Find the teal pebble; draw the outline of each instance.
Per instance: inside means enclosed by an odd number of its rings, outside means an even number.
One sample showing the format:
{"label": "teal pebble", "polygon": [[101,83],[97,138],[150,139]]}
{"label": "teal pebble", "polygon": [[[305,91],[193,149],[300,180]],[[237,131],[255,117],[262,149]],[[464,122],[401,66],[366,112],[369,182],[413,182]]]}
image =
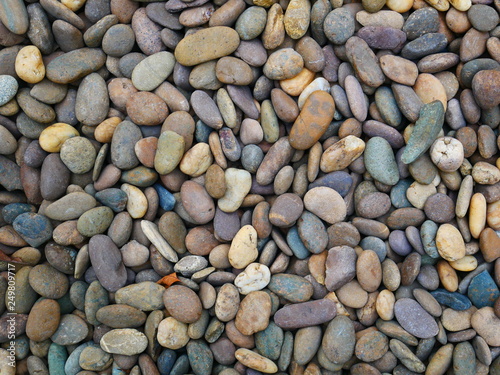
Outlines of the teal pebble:
{"label": "teal pebble", "polygon": [[215,130],[204,123],[200,120],[199,119],[196,123],[195,130],[195,138],[198,143],[202,142],[204,143],[208,143],[208,140],[210,133]]}
{"label": "teal pebble", "polygon": [[472,305],[471,301],[465,296],[457,292],[450,292],[444,289],[439,288],[434,291],[430,292],[433,297],[440,303],[458,311],[468,310]]}
{"label": "teal pebble", "polygon": [[399,172],[393,151],[388,141],[380,137],[372,137],[366,144],[364,156],[365,167],[372,177],[376,180],[384,184],[392,186],[397,184],[399,180]]}
{"label": "teal pebble", "polygon": [[463,375],[476,374],[476,357],[474,349],[471,343],[467,341],[461,342],[456,345],[453,352],[453,370],[455,375]]}
{"label": "teal pebble", "polygon": [[293,303],[304,302],[310,299],[313,291],[312,284],[301,276],[290,274],[276,274],[271,277],[270,283],[268,285],[268,289],[280,297],[284,298]]}
{"label": "teal pebble", "polygon": [[374,251],[377,255],[381,263],[384,261],[387,255],[387,249],[384,241],[381,239],[377,237],[373,236],[368,236],[364,238],[360,242],[359,246],[364,250],[370,250]]}
{"label": "teal pebble", "polygon": [[48,355],[48,366],[50,375],[66,375],[65,368],[65,364],[68,357],[68,354],[65,346],[60,345],[55,343],[52,343],[49,348]]}
{"label": "teal pebble", "polygon": [[7,103],[14,98],[18,90],[19,86],[17,80],[13,77],[9,75],[0,75],[0,107]]}
{"label": "teal pebble", "polygon": [[91,283],[86,292],[85,297],[85,314],[88,322],[93,325],[97,325],[100,324],[96,317],[96,313],[100,308],[109,305],[109,297],[108,293],[102,286],[98,280],[96,280]]}
{"label": "teal pebble", "polygon": [[25,359],[28,355],[30,350],[29,344],[29,340],[27,336],[23,335],[24,336],[17,337],[14,341],[14,347],[16,348],[16,352],[15,356],[18,361]]}
{"label": "teal pebble", "polygon": [[1,213],[5,222],[8,224],[12,224],[17,217],[22,214],[31,212],[34,213],[36,212],[36,208],[32,205],[24,203],[12,203],[7,205],[2,209]]}
{"label": "teal pebble", "polygon": [[258,6],[252,6],[244,11],[238,18],[236,23],[235,28],[239,35],[242,40],[249,40],[253,39],[257,37],[263,32],[266,25],[267,18],[267,14],[266,10],[262,7]]}
{"label": "teal pebble", "polygon": [[116,188],[110,188],[97,192],[95,195],[96,200],[102,204],[112,209],[115,213],[121,212],[125,210],[128,198],[126,193],[120,189]]}
{"label": "teal pebble", "polygon": [[406,192],[409,187],[413,181],[410,179],[400,180],[391,190],[390,195],[391,202],[395,208],[399,208],[412,207],[412,204],[408,200],[406,196]]}
{"label": "teal pebble", "polygon": [[468,292],[467,294],[473,305],[479,309],[488,306],[493,307],[495,302],[498,298],[500,296],[500,292],[495,282],[487,270],[484,270],[472,279],[469,285]]}
{"label": "teal pebble", "polygon": [[190,365],[188,356],[186,354],[182,354],[176,361],[170,372],[170,375],[183,375],[187,373],[189,369]]}
{"label": "teal pebble", "polygon": [[84,311],[85,307],[85,295],[87,290],[89,286],[86,282],[79,280],[73,283],[70,288],[69,295],[70,295],[70,299],[75,308],[79,310]]}
{"label": "teal pebble", "polygon": [[440,256],[437,249],[435,241],[436,236],[438,229],[438,225],[430,220],[426,220],[421,227],[420,234],[423,246],[424,246],[424,250],[426,254],[433,258],[439,258]]}
{"label": "teal pebble", "polygon": [[13,223],[13,226],[16,232],[32,247],[38,247],[47,241],[52,238],[52,232],[53,230],[52,225],[46,216],[30,212],[26,212],[16,217]]}
{"label": "teal pebble", "polygon": [[278,367],[280,371],[286,371],[291,362],[293,351],[293,335],[291,331],[286,331],[284,335],[283,346],[282,344],[280,356],[278,360]]}
{"label": "teal pebble", "polygon": [[258,351],[261,355],[274,361],[278,359],[280,355],[282,346],[284,339],[284,334],[282,329],[273,322],[271,321],[266,329],[255,334],[255,344]]}
{"label": "teal pebble", "polygon": [[305,247],[312,253],[317,254],[321,252],[326,248],[328,241],[328,237],[325,226],[321,220],[315,215],[307,211],[304,211],[298,220],[297,223],[298,232],[301,240]]}
{"label": "teal pebble", "polygon": [[213,355],[211,351],[206,342],[199,340],[191,340],[187,345],[187,353],[191,367],[195,375],[204,375],[212,373],[213,361]]}
{"label": "teal pebble", "polygon": [[399,126],[402,120],[402,116],[391,88],[384,86],[380,86],[375,93],[375,102],[380,113],[382,117],[388,125],[395,127]]}
{"label": "teal pebble", "polygon": [[157,183],[153,185],[158,195],[159,199],[159,204],[162,209],[166,211],[172,211],[176,203],[174,195],[169,192],[168,190],[158,183]]}
{"label": "teal pebble", "polygon": [[259,167],[264,157],[264,154],[261,148],[254,144],[250,144],[245,146],[242,151],[241,161],[244,169],[251,173],[255,173]]}
{"label": "teal pebble", "polygon": [[303,259],[307,258],[310,254],[309,250],[305,247],[299,235],[297,227],[293,226],[294,227],[290,228],[287,234],[287,242],[291,249],[294,255],[299,259]]}
{"label": "teal pebble", "polygon": [[80,365],[79,363],[80,355],[86,347],[92,346],[96,346],[95,342],[90,341],[92,342],[87,342],[80,345],[74,349],[66,361],[64,368],[66,375],[75,375],[79,372],[83,370]]}
{"label": "teal pebble", "polygon": [[72,302],[70,297],[70,293],[68,292],[62,297],[58,299],[57,300],[58,303],[60,307],[60,313],[63,314],[67,314],[72,313],[75,309],[75,307]]}

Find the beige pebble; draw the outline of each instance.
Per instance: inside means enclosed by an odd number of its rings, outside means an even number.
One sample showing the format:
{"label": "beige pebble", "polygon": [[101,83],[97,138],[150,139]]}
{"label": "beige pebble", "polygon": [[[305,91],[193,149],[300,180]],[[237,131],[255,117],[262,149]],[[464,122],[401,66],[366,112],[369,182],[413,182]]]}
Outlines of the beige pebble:
{"label": "beige pebble", "polygon": [[60,152],[63,143],[68,139],[72,137],[79,136],[79,132],[72,126],[64,123],[56,123],[45,128],[41,133],[39,139],[40,147],[44,150],[48,152]]}
{"label": "beige pebble", "polygon": [[278,368],[274,362],[267,358],[255,352],[248,349],[243,348],[239,348],[235,353],[236,359],[245,366],[258,371],[265,373],[276,373],[278,370]]}
{"label": "beige pebble", "polygon": [[146,214],[148,207],[148,202],[146,197],[142,190],[137,187],[127,183],[125,183],[119,188],[127,194],[127,204],[126,208],[131,217],[135,219],[142,218]]}
{"label": "beige pebble", "polygon": [[491,185],[496,183],[500,181],[500,170],[495,166],[486,162],[478,161],[480,162],[475,163],[472,169],[471,173],[473,178],[476,183],[480,184]]}
{"label": "beige pebble", "polygon": [[154,223],[150,221],[146,220],[141,220],[141,228],[144,234],[149,240],[155,246],[162,256],[166,258],[169,261],[174,262],[178,262],[178,256],[174,249],[172,248],[159,231],[158,226]]}
{"label": "beige pebble", "polygon": [[368,294],[361,286],[357,280],[352,280],[340,288],[336,290],[337,297],[341,303],[348,307],[355,308],[362,308],[367,303],[368,299]]}
{"label": "beige pebble", "polygon": [[429,197],[437,193],[437,190],[434,184],[421,184],[415,181],[409,187],[406,192],[406,196],[408,200],[414,207],[419,209],[423,209],[426,201]]}
{"label": "beige pebble", "polygon": [[269,284],[271,275],[269,268],[266,265],[258,263],[252,263],[247,266],[243,272],[238,275],[234,281],[234,285],[238,288],[238,291],[242,294],[248,294],[251,292],[261,290],[265,288]]}
{"label": "beige pebble", "polygon": [[473,194],[473,187],[474,183],[471,174],[464,177],[461,183],[457,199],[455,210],[457,217],[462,218],[466,215],[470,204],[470,200]]}
{"label": "beige pebble", "polygon": [[376,301],[376,310],[381,319],[388,321],[394,319],[394,314],[395,296],[393,292],[387,289],[383,289],[379,294]]}
{"label": "beige pebble", "polygon": [[441,321],[445,329],[452,332],[455,332],[471,328],[471,319],[473,314],[478,310],[473,306],[466,310],[458,311],[451,308],[444,309],[441,317]]}
{"label": "beige pebble", "polygon": [[179,321],[172,317],[168,317],[161,321],[158,327],[157,339],[159,344],[164,347],[170,349],[174,350],[179,349],[183,347],[187,344],[189,340],[188,331],[188,324],[183,323]]}
{"label": "beige pebble", "polygon": [[449,262],[449,263],[455,270],[464,272],[468,272],[472,271],[477,268],[478,264],[477,258],[472,255],[467,255],[462,258],[462,259],[455,261]]}
{"label": "beige pebble", "polygon": [[78,11],[86,2],[86,0],[61,0],[62,5],[63,4],[74,12]]}
{"label": "beige pebble", "polygon": [[257,245],[257,240],[258,238],[256,230],[250,225],[244,225],[237,233],[233,239],[229,250],[228,257],[230,264],[237,269],[242,269],[244,268],[257,259],[258,254]]}
{"label": "beige pebble", "polygon": [[450,261],[455,261],[460,259],[465,256],[465,244],[462,236],[460,232],[457,228],[450,224],[442,224],[439,228],[436,235],[436,245],[439,253],[443,259]]}
{"label": "beige pebble", "polygon": [[471,235],[475,238],[479,238],[481,232],[485,227],[486,223],[487,209],[487,203],[485,197],[480,193],[475,193],[472,197],[470,202],[469,215],[469,227]]}
{"label": "beige pebble", "polygon": [[209,168],[213,161],[212,153],[208,144],[200,142],[195,145],[189,150],[185,153],[179,165],[180,170],[184,173],[192,177],[197,177],[202,175]]}
{"label": "beige pebble", "polygon": [[464,149],[462,143],[458,140],[452,137],[444,137],[436,139],[432,145],[430,151],[430,155],[433,162],[441,171],[448,172],[454,172],[462,165],[464,157]]}
{"label": "beige pebble", "polygon": [[333,224],[343,221],[347,214],[347,207],[343,198],[337,191],[328,187],[315,187],[307,192],[304,197],[304,204],[306,209],[328,223]]}
{"label": "beige pebble", "polygon": [[309,182],[313,182],[316,178],[318,174],[320,169],[320,165],[321,157],[323,150],[321,143],[317,142],[317,143],[313,145],[309,151],[307,167],[307,177]]}
{"label": "beige pebble", "polygon": [[410,10],[413,4],[413,0],[387,0],[386,2],[386,6],[390,9],[399,13],[404,13]]}
{"label": "beige pebble", "polygon": [[235,212],[241,205],[245,197],[248,193],[250,191],[252,182],[251,175],[248,171],[235,168],[228,168],[225,172],[225,180],[226,190],[224,196],[218,200],[218,207],[225,212]]}
{"label": "beige pebble", "polygon": [[472,1],[470,0],[448,0],[451,5],[457,10],[459,11],[466,12],[472,5]]}
{"label": "beige pebble", "polygon": [[42,55],[40,51],[36,46],[31,45],[22,48],[18,53],[16,57],[15,64],[15,70],[18,76],[23,80],[28,83],[34,84],[39,82],[43,80],[45,76],[45,66],[42,59]]}
{"label": "beige pebble", "polygon": [[286,193],[292,185],[294,178],[295,172],[291,166],[287,165],[282,168],[278,173],[275,178],[274,183],[274,191],[276,195],[280,195]]}

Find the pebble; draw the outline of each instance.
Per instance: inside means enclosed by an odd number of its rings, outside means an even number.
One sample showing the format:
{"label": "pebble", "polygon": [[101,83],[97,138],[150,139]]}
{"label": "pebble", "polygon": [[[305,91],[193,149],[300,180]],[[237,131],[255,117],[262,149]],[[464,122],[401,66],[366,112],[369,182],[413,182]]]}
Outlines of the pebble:
{"label": "pebble", "polygon": [[268,326],[269,321],[269,317],[271,313],[271,298],[266,292],[260,291],[256,291],[248,294],[241,302],[235,321],[235,326],[240,333],[244,335],[251,335],[254,333],[262,331]]}
{"label": "pebble", "polygon": [[135,329],[129,328],[122,329],[114,329],[103,335],[100,341],[100,345],[103,350],[108,353],[115,354],[126,355],[130,356],[142,353],[147,348],[147,339],[144,334]]}
{"label": "pebble", "polygon": [[394,307],[395,317],[402,327],[411,334],[419,338],[429,338],[437,335],[439,329],[437,324],[434,320],[431,315],[426,312],[416,301],[408,298],[401,298],[396,303]]}

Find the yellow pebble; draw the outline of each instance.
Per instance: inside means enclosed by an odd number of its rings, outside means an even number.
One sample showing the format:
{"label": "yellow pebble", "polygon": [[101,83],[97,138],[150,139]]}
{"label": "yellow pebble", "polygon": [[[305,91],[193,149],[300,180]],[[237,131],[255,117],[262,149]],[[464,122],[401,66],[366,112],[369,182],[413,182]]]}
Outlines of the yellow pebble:
{"label": "yellow pebble", "polygon": [[459,11],[465,12],[469,10],[469,9],[472,5],[472,1],[470,0],[449,0],[449,2],[453,7]]}
{"label": "yellow pebble", "polygon": [[486,224],[487,210],[487,203],[485,197],[481,193],[477,193],[472,196],[470,204],[469,213],[469,228],[472,236],[477,239],[480,235]]}
{"label": "yellow pebble", "polygon": [[35,46],[30,45],[25,47],[20,50],[16,57],[15,64],[15,70],[17,74],[20,78],[26,82],[34,84],[42,81],[45,76],[45,67],[42,59],[42,55],[39,49]]}
{"label": "yellow pebble", "polygon": [[121,190],[125,192],[128,198],[126,207],[129,214],[134,219],[142,218],[146,214],[148,207],[148,202],[146,197],[142,190],[135,186],[126,183],[121,186]]}
{"label": "yellow pebble", "polygon": [[443,286],[447,291],[454,292],[458,289],[458,276],[456,273],[455,269],[451,266],[449,262],[445,260],[441,260],[437,263],[436,268],[438,272],[439,278]]}
{"label": "yellow pebble", "polygon": [[394,314],[395,296],[393,292],[387,289],[383,289],[379,294],[376,301],[376,310],[380,318],[387,321],[394,319]]}
{"label": "yellow pebble", "polygon": [[64,123],[56,123],[42,130],[39,138],[39,142],[42,149],[48,152],[60,152],[63,143],[68,139],[80,135],[78,131],[72,126],[68,124]]}
{"label": "yellow pebble", "polygon": [[118,117],[112,117],[105,120],[101,123],[95,128],[94,136],[97,141],[103,143],[110,143],[112,139],[115,129],[119,123],[123,121]]}
{"label": "yellow pebble", "polygon": [[450,7],[450,3],[447,1],[449,0],[426,0],[427,3],[437,10],[442,12],[447,11]]}
{"label": "yellow pebble", "polygon": [[236,359],[244,365],[252,369],[265,373],[277,373],[278,369],[275,363],[269,359],[253,351],[243,348],[239,348],[235,353]]}
{"label": "yellow pebble", "polygon": [[466,255],[462,259],[455,261],[449,262],[450,264],[455,270],[460,271],[468,272],[472,271],[477,268],[478,264],[477,260],[474,256],[470,255]]}
{"label": "yellow pebble", "polygon": [[86,0],[61,0],[62,5],[63,4],[74,12],[75,12],[81,8],[86,2]]}

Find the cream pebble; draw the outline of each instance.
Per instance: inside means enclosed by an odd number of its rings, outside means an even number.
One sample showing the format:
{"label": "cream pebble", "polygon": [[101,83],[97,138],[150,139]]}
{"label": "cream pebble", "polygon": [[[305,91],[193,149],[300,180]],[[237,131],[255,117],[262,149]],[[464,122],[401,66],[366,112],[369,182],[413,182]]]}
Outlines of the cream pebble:
{"label": "cream pebble", "polygon": [[258,254],[257,247],[257,240],[258,238],[256,230],[250,225],[244,225],[237,233],[233,239],[229,250],[228,257],[230,264],[237,269],[242,269],[244,268],[257,259]]}
{"label": "cream pebble", "polygon": [[131,217],[135,219],[142,218],[146,214],[148,207],[148,202],[146,197],[144,193],[137,187],[126,183],[121,186],[121,190],[127,194],[127,203],[126,208]]}
{"label": "cream pebble", "polygon": [[257,291],[263,289],[269,284],[271,275],[269,268],[265,265],[258,263],[251,263],[246,267],[244,271],[237,276],[234,282],[240,293],[245,295],[253,291]]}
{"label": "cream pebble", "polygon": [[19,52],[16,57],[15,64],[15,70],[18,76],[23,80],[28,83],[34,84],[39,82],[43,80],[45,76],[45,66],[42,59],[42,55],[39,49],[35,46],[27,46],[22,48]]}
{"label": "cream pebble", "polygon": [[460,232],[457,228],[450,224],[442,224],[439,228],[436,235],[436,246],[441,257],[446,260],[451,261],[456,261],[462,259],[465,255],[465,244],[462,236]]}
{"label": "cream pebble", "polygon": [[448,172],[452,172],[457,170],[462,165],[464,157],[464,151],[462,143],[458,140],[452,137],[443,137],[437,139],[432,145],[430,151],[430,155],[433,162],[441,171]]}
{"label": "cream pebble", "polygon": [[267,358],[253,351],[244,348],[240,348],[235,352],[235,356],[237,360],[245,366],[258,371],[265,373],[276,373],[278,370],[278,368],[274,362]]}
{"label": "cream pebble", "polygon": [[218,207],[225,212],[235,212],[242,204],[243,200],[250,190],[252,181],[251,180],[251,176],[249,172],[245,170],[233,168],[228,168],[225,172],[226,191],[223,197],[218,200]]}

